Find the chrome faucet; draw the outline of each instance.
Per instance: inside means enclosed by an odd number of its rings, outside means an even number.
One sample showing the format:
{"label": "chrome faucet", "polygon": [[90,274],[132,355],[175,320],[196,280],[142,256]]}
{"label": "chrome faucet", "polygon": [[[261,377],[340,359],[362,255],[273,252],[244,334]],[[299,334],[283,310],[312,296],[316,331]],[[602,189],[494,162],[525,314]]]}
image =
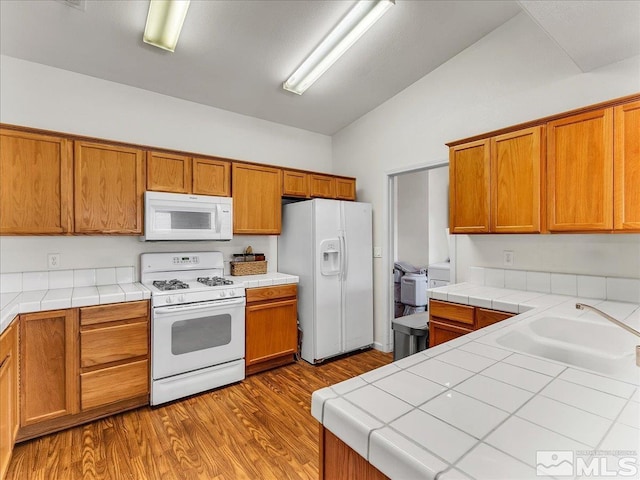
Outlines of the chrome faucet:
{"label": "chrome faucet", "polygon": [[[640,332],[625,324],[616,319],[602,311],[592,306],[586,304],[580,303],[576,303],[576,309],[585,310],[590,310],[623,329],[636,336],[640,338]],[[636,365],[640,367],[640,345],[636,345]]]}

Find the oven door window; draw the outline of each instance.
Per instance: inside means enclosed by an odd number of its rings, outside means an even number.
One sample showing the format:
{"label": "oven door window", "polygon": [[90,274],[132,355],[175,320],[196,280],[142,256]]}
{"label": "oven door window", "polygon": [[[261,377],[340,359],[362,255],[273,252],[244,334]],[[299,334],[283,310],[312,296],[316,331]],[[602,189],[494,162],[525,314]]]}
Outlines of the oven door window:
{"label": "oven door window", "polygon": [[180,355],[230,344],[232,336],[232,328],[231,315],[227,313],[220,314],[173,322],[171,329],[171,350],[173,355]]}

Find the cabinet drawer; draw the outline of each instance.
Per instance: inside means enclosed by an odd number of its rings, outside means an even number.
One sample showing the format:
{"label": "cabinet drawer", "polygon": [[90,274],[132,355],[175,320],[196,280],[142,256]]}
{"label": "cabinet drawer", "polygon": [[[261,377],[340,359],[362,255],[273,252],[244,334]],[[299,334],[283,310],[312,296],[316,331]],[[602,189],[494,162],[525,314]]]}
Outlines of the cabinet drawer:
{"label": "cabinet drawer", "polygon": [[148,361],[144,360],[81,374],[81,409],[85,410],[105,405],[119,401],[144,395],[148,393],[149,389]]}
{"label": "cabinet drawer", "polygon": [[297,294],[297,284],[286,284],[288,285],[271,286],[267,287],[251,288],[246,290],[246,302],[251,303],[263,301],[273,300],[290,297],[295,297]]}
{"label": "cabinet drawer", "polygon": [[122,325],[119,325],[89,330],[81,332],[81,364],[82,368],[144,356],[148,354],[148,325],[146,321]]}
{"label": "cabinet drawer", "polygon": [[474,324],[474,307],[472,306],[461,305],[448,303],[435,300],[430,301],[429,309],[431,316],[438,317],[444,319],[456,321],[465,324],[473,326]]}
{"label": "cabinet drawer", "polygon": [[511,317],[515,314],[498,311],[479,308],[477,310],[477,329],[482,328],[501,321]]}
{"label": "cabinet drawer", "polygon": [[85,307],[80,309],[80,325],[83,326],[91,325],[105,322],[125,320],[145,317],[148,318],[148,301],[140,301],[138,302],[130,302],[118,304],[110,304],[91,307]]}
{"label": "cabinet drawer", "polygon": [[435,321],[430,321],[429,328],[429,347],[433,347],[472,332],[472,330],[465,328]]}

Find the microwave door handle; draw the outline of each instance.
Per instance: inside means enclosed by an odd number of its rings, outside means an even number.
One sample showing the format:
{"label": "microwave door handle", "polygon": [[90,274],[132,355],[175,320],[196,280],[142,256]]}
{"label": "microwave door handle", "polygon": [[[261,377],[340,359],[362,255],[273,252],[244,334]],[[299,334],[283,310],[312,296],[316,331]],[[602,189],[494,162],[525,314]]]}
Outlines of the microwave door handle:
{"label": "microwave door handle", "polygon": [[222,208],[220,204],[216,204],[216,223],[215,221],[216,229],[216,233],[221,233],[221,225],[222,221],[221,220],[222,212]]}

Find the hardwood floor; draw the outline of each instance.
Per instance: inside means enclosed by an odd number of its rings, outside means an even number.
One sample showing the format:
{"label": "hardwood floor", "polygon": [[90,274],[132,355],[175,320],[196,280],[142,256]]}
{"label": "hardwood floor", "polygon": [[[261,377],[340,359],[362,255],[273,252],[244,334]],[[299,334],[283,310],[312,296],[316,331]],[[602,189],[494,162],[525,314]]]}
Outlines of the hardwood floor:
{"label": "hardwood floor", "polygon": [[304,361],[252,376],[237,384],[154,408],[146,407],[16,445],[6,479],[69,479],[205,479],[209,480],[270,479],[318,479],[318,424],[310,413],[311,392],[392,362],[392,355],[370,350],[312,367]]}

